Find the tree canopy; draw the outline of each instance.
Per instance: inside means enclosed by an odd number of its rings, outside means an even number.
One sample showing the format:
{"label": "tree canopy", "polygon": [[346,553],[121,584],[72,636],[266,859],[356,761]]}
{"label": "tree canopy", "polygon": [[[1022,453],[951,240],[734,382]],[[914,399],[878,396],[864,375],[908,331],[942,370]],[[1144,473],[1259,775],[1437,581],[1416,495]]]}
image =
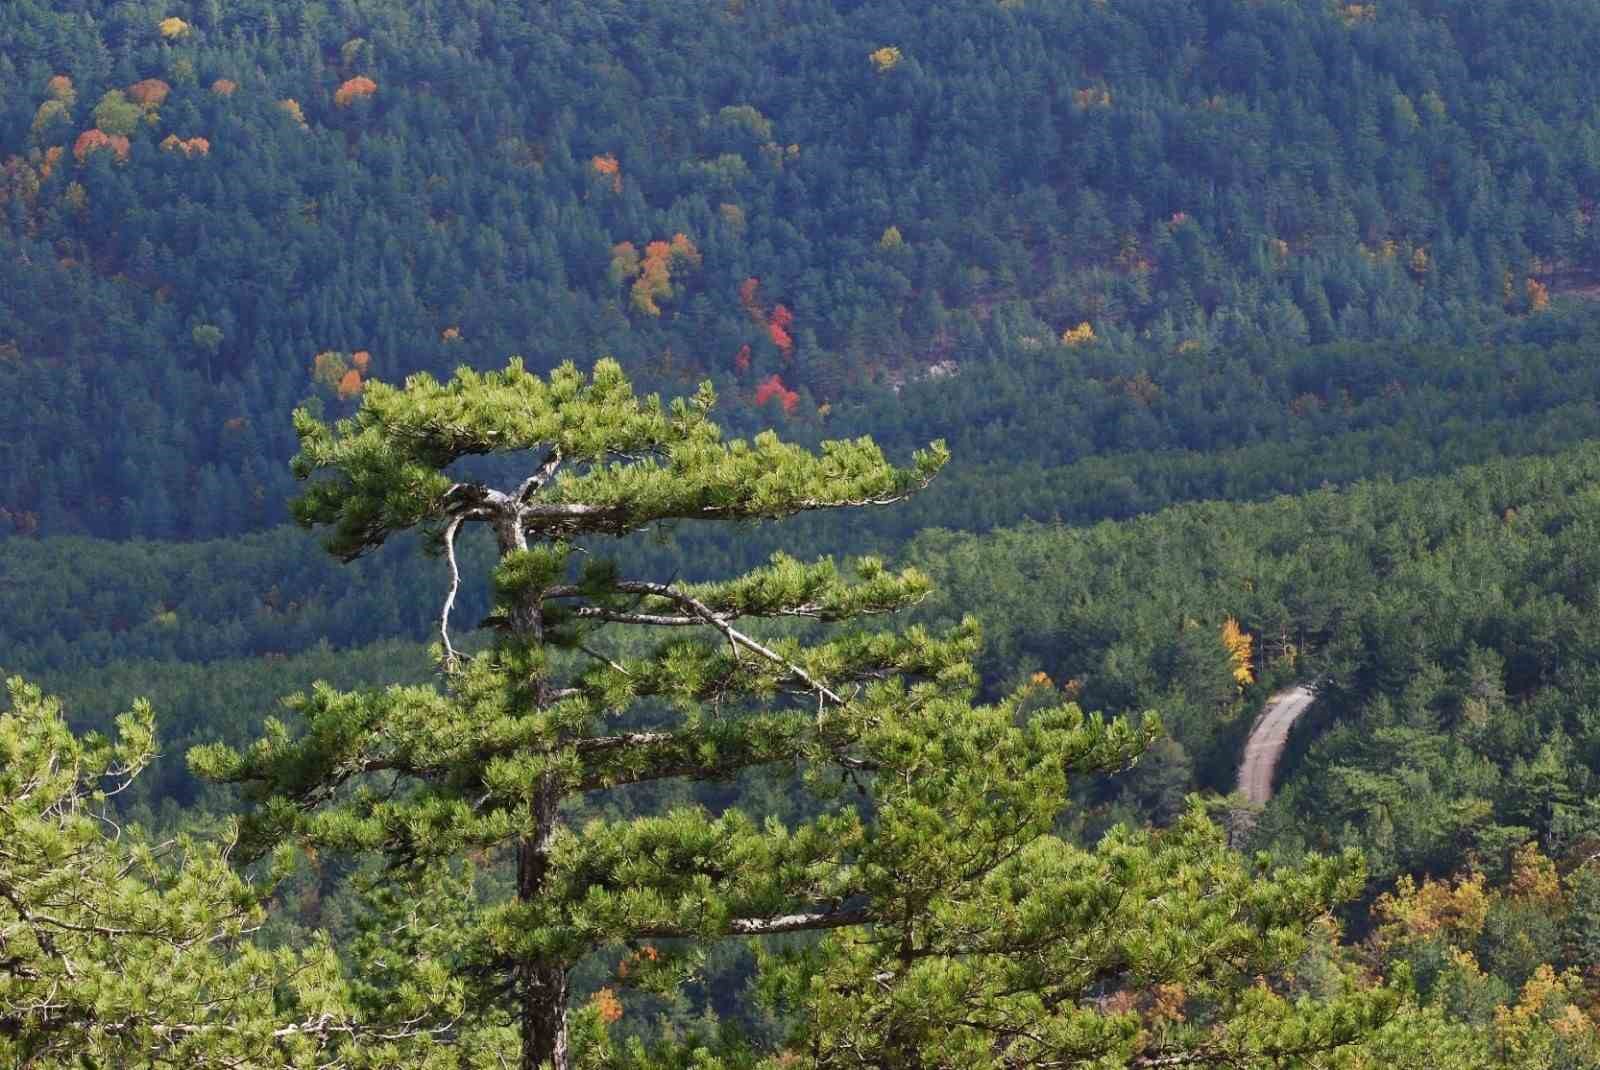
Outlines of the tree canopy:
{"label": "tree canopy", "polygon": [[[331,525],[330,551],[349,558],[407,526],[432,525],[453,575],[460,526],[489,526],[498,545],[491,644],[468,654],[449,639],[450,592],[441,615],[441,685],[344,692],[322,686],[292,700],[300,728],[279,725],[243,752],[213,744],[190,755],[205,776],[243,784],[258,804],[245,821],[251,851],[296,841],[321,851],[377,852],[418,897],[390,935],[403,948],[442,926],[470,1009],[457,1033],[468,1050],[516,1037],[524,1067],[579,1065],[605,1046],[614,989],[574,1007],[573,974],[587,959],[610,956],[614,984],[670,990],[693,976],[716,941],[842,930],[847,936],[765,951],[769,997],[798,1018],[781,1050],[819,1065],[1010,1065],[1059,1060],[1310,1057],[1356,1043],[1395,1013],[1397,994],[1348,982],[1334,1002],[1250,996],[1253,976],[1288,971],[1328,907],[1360,885],[1356,859],[1318,860],[1269,876],[1235,859],[1199,812],[1169,835],[1116,834],[1089,851],[1054,835],[1072,776],[1134,763],[1158,730],[1155,719],[1104,721],[1026,690],[994,704],[972,705],[974,629],[816,632],[822,624],[907,608],[929,593],[924,575],[875,562],[803,564],[786,556],[734,579],[693,584],[625,576],[598,541],[666,520],[781,517],[805,510],[886,503],[929,481],[943,460],[937,444],[907,469],[890,468],[869,441],[825,445],[815,454],[771,436],[723,442],[708,418],[711,391],[669,404],[634,397],[617,365],[602,361],[588,377],[567,366],[543,381],[521,369],[367,389],[357,414],[332,428],[302,413],[297,471],[312,484],[295,508],[305,523]],[[726,781],[762,768],[801,791],[785,813],[655,804],[634,789],[667,781]],[[1161,984],[1192,988],[1194,1027],[1147,1030],[1139,995]],[[484,452],[523,460],[522,479],[500,489],[450,472],[460,457]],[[439,892],[468,855],[504,876],[496,894],[463,903]]]}

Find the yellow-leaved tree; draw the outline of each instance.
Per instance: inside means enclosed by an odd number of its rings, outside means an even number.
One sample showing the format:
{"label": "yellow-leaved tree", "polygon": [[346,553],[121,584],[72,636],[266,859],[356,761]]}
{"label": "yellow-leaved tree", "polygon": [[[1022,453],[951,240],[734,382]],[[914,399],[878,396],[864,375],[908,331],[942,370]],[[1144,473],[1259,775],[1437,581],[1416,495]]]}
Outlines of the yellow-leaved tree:
{"label": "yellow-leaved tree", "polygon": [[1222,642],[1229,655],[1233,678],[1241,687],[1253,683],[1255,679],[1252,668],[1252,651],[1253,637],[1242,629],[1236,619],[1230,616],[1224,620],[1221,631]]}

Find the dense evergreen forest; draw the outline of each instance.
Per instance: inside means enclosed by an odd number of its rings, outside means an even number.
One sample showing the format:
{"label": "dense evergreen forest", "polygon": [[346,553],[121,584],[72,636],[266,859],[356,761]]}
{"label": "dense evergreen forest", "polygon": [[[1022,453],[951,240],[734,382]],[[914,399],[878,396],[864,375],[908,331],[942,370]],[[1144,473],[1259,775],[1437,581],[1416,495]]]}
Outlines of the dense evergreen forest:
{"label": "dense evergreen forest", "polygon": [[[1244,351],[1384,340],[1470,346],[1591,282],[1600,134],[1590,113],[1600,16],[1582,4],[1408,3],[1378,5],[1041,2],[943,5],[701,0],[685,3],[168,3],[17,0],[3,14],[0,225],[0,386],[37,402],[6,413],[0,502],[18,531],[166,538],[227,536],[284,520],[289,409],[300,400],[346,410],[362,381],[523,355],[532,368],[609,352],[653,385],[719,382],[734,426],[864,424],[888,434],[904,419],[883,395],[920,376],[957,373],[972,410],[942,423],[976,432],[963,463],[1015,459],[984,430],[1048,422],[1060,461],[1140,440],[1138,407],[1182,408],[1170,445],[1211,451],[1204,408],[1243,445],[1268,434],[1234,409],[1250,406]],[[1271,386],[1310,407],[1329,404],[1315,378]],[[1088,412],[1057,419],[1059,401]]]}
{"label": "dense evergreen forest", "polygon": [[[1124,1066],[1574,1068],[1600,1065],[1600,151],[1600,7],[1575,1],[995,0],[941,4],[836,0],[56,0],[7,0],[0,21],[0,531],[0,675],[22,675],[0,717],[0,1060],[20,1065],[371,1066],[607,1068]],[[1232,794],[1242,743],[1268,695],[1294,682],[1316,687],[1263,808]]]}

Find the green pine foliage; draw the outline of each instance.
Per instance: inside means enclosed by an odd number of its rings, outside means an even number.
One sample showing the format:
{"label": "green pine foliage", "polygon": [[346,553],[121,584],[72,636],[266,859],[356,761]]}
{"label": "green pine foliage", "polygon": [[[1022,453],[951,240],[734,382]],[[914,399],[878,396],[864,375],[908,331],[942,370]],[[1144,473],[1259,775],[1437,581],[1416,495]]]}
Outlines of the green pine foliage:
{"label": "green pine foliage", "polygon": [[[617,365],[603,361],[586,377],[567,365],[543,381],[514,363],[503,373],[371,388],[357,414],[330,427],[303,413],[298,472],[312,484],[295,508],[305,523],[328,526],[331,552],[351,558],[414,526],[432,530],[453,573],[457,532],[472,522],[492,529],[498,546],[492,645],[471,655],[453,646],[443,606],[439,685],[341,692],[322,685],[291,700],[295,716],[243,751],[216,744],[190,752],[193,766],[210,779],[241,784],[255,804],[245,819],[244,850],[259,854],[284,844],[385,860],[388,944],[445,953],[468,1008],[450,1034],[464,1060],[519,1046],[522,1067],[594,1065],[620,1058],[605,1027],[622,1006],[611,986],[578,1001],[573,973],[598,955],[617,962],[612,983],[669,993],[697,973],[718,941],[834,932],[832,939],[766,949],[765,997],[795,1025],[772,1054],[829,1067],[867,1057],[871,1065],[1015,1065],[1014,1061],[1310,1058],[1356,1044],[1397,1013],[1402,994],[1347,978],[1323,997],[1252,994],[1256,975],[1284,976],[1318,937],[1315,920],[1361,885],[1353,854],[1269,875],[1234,857],[1202,814],[1192,811],[1172,834],[1118,833],[1089,851],[1055,835],[1071,777],[1133,764],[1159,731],[1155,719],[1103,721],[1026,689],[992,705],[972,706],[974,629],[819,632],[821,625],[910,607],[929,595],[926,576],[865,559],[848,569],[782,557],[732,580],[694,584],[627,577],[605,553],[606,541],[667,520],[774,518],[807,510],[889,503],[928,483],[944,460],[938,445],[897,470],[867,441],[827,444],[815,454],[771,436],[725,442],[709,419],[710,389],[670,405],[634,395]],[[719,781],[764,767],[785,770],[811,801],[789,819],[693,804],[608,812],[601,801],[666,781]],[[1159,984],[1192,988],[1194,1025],[1147,1030],[1141,995]],[[492,451],[526,459],[528,475],[506,489],[452,475],[462,457]],[[453,875],[471,858],[498,874],[494,892],[473,898]]]}
{"label": "green pine foliage", "polygon": [[409,979],[386,994],[384,1006],[363,1001],[325,937],[314,938],[298,949],[268,946],[253,938],[265,919],[268,890],[242,879],[229,863],[230,846],[186,835],[159,841],[118,822],[111,800],[132,784],[155,756],[154,718],[143,702],[120,718],[116,737],[76,737],[66,726],[59,703],[17,678],[8,681],[10,709],[0,715],[0,1058],[6,1065],[51,1070],[97,1066],[148,1067],[182,1065],[206,1068],[329,1065],[360,1067],[427,1064],[428,1032],[417,1025],[424,1015],[448,1017],[455,985],[422,958],[404,963]]}
{"label": "green pine foliage", "polygon": [[[13,0],[0,8],[0,477],[0,664],[62,697],[16,685],[0,731],[0,1064],[504,1067],[521,1049],[584,1068],[1121,1066],[1575,1068],[1597,1064],[1596,779],[1596,399],[1596,8],[1458,0],[1312,4],[698,0],[661,4],[255,0]],[[1230,791],[1250,718],[1276,685],[1316,682],[1264,811],[1189,797]],[[1259,682],[1241,687],[1219,636],[1230,619],[1250,637]],[[143,706],[118,719],[138,693],[162,710],[162,756]],[[563,363],[571,354],[615,354],[588,374]]]}

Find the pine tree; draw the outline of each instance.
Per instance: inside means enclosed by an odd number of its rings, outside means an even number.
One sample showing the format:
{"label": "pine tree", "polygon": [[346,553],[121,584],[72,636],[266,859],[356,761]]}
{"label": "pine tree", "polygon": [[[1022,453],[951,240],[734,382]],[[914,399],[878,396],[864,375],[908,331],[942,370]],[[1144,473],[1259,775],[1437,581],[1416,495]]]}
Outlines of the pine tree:
{"label": "pine tree", "polygon": [[110,800],[129,786],[155,757],[153,715],[143,702],[119,719],[117,737],[75,736],[66,725],[59,703],[17,678],[7,681],[11,709],[0,713],[0,1066],[39,1068],[187,1066],[201,1068],[337,1065],[359,1067],[425,1064],[418,1056],[435,1047],[414,1024],[426,1016],[448,1016],[451,982],[426,962],[408,962],[425,1000],[392,999],[382,1009],[361,1006],[325,937],[298,951],[262,947],[252,936],[265,917],[264,890],[239,877],[218,845],[187,836],[159,842],[120,822]]}
{"label": "pine tree", "polygon": [[[587,545],[674,519],[758,520],[814,509],[892,502],[927,484],[946,458],[938,445],[896,470],[868,440],[829,443],[816,455],[767,435],[726,443],[708,418],[711,390],[669,405],[636,397],[617,363],[602,361],[588,379],[568,364],[543,381],[514,363],[502,373],[461,372],[447,385],[416,375],[400,389],[370,380],[356,415],[331,427],[300,411],[298,476],[331,471],[294,504],[301,523],[332,526],[329,550],[351,560],[405,529],[425,528],[437,539],[453,578],[440,623],[445,686],[342,695],[324,687],[295,701],[307,727],[295,740],[278,729],[242,755],[222,747],[201,748],[192,759],[206,776],[251,785],[261,803],[248,829],[260,849],[294,835],[320,848],[377,851],[425,880],[431,864],[472,852],[514,852],[514,895],[461,922],[462,973],[477,980],[482,1021],[515,1021],[525,1067],[569,1065],[569,971],[590,950],[648,938],[750,936],[832,928],[866,920],[848,856],[864,832],[853,812],[828,813],[793,828],[760,825],[735,810],[719,816],[691,807],[629,821],[570,823],[573,801],[586,793],[668,779],[726,779],[751,766],[797,762],[850,770],[862,762],[852,752],[870,718],[886,716],[890,696],[868,686],[890,674],[962,674],[972,635],[853,635],[810,644],[745,628],[744,619],[795,618],[835,622],[910,605],[929,590],[922,574],[862,560],[848,577],[829,560],[807,565],[785,556],[732,582],[693,585],[626,578]],[[458,585],[456,538],[466,524],[488,526],[498,543],[493,648],[469,659],[452,645],[448,616]],[[539,461],[514,489],[452,479],[445,469],[463,456],[538,450]],[[639,656],[605,648],[610,630],[661,629],[671,638]],[[676,712],[659,727],[619,731],[617,717],[640,702]]]}
{"label": "pine tree", "polygon": [[[440,1034],[473,1066],[516,1044],[524,1070],[574,1066],[576,1041],[598,1060],[621,1004],[609,987],[583,1008],[572,1005],[572,969],[595,951],[625,952],[618,982],[667,989],[691,974],[716,940],[823,932],[794,956],[768,955],[766,991],[800,1023],[788,1056],[826,1066],[1065,1065],[1138,1056],[1143,1065],[1259,1061],[1331,1052],[1362,1038],[1394,1010],[1394,993],[1351,983],[1316,1004],[1256,988],[1313,945],[1314,920],[1360,883],[1355,859],[1321,860],[1269,880],[1234,855],[1199,812],[1165,835],[1121,833],[1089,852],[1053,835],[1072,773],[1123,768],[1155,737],[1156,723],[1104,722],[1026,690],[994,705],[973,706],[975,630],[819,633],[821,624],[899,610],[926,595],[927,578],[868,558],[847,569],[785,557],[730,581],[694,584],[630,577],[598,550],[609,540],[675,520],[762,521],[816,509],[889,504],[927,485],[946,459],[938,443],[899,470],[868,440],[825,443],[816,454],[763,435],[726,442],[710,419],[711,389],[669,404],[636,396],[617,364],[603,360],[587,378],[569,364],[542,380],[514,361],[504,372],[367,384],[355,415],[330,427],[301,411],[296,475],[315,480],[294,507],[301,523],[331,527],[329,550],[350,560],[413,528],[433,539],[452,577],[440,620],[442,685],[343,693],[321,686],[290,701],[304,723],[298,735],[279,723],[245,753],[211,745],[190,755],[203,775],[245,785],[255,801],[245,839],[260,852],[294,839],[323,852],[378,852],[387,862],[368,927],[367,962],[447,960],[466,990],[467,1015]],[[683,805],[627,816],[627,788],[665,781],[725,781],[757,767],[793,768],[803,816],[786,821]],[[448,619],[460,582],[457,540],[466,524],[487,526],[497,544],[493,645],[470,656],[453,644]],[[458,460],[481,454],[528,455],[530,469],[517,485],[500,489],[450,473]],[[1193,1006],[1160,1029],[1146,1023],[1147,989],[1191,985]],[[385,980],[372,973],[367,1002],[381,1005]]]}

